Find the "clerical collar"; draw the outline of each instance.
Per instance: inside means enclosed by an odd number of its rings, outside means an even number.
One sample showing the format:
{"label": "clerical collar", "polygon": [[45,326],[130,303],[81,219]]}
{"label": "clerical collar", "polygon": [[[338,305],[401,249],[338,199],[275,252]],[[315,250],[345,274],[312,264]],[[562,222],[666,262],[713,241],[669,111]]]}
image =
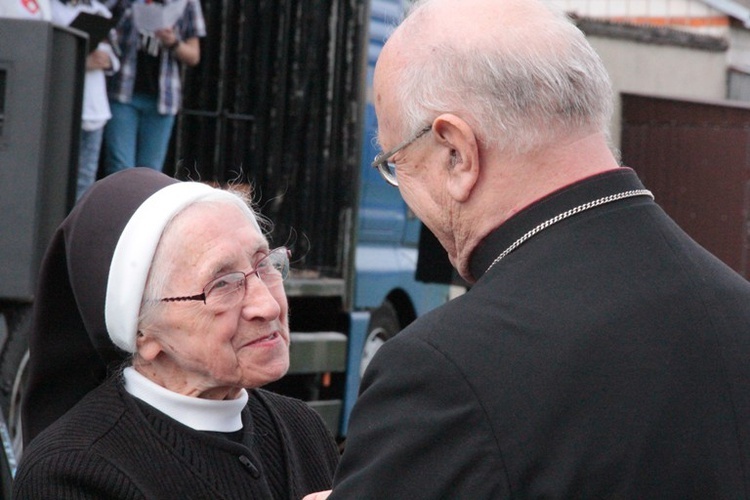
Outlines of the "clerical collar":
{"label": "clerical collar", "polygon": [[199,431],[230,432],[236,431],[242,428],[241,412],[248,402],[248,394],[246,390],[242,390],[239,397],[233,400],[211,400],[186,396],[169,390],[153,382],[138,372],[132,367],[126,367],[123,373],[126,391],[133,396],[143,401],[182,424]]}
{"label": "clerical collar", "polygon": [[511,247],[528,232],[562,213],[597,200],[624,192],[645,190],[643,185],[631,168],[618,168],[587,178],[558,190],[533,203],[516,214],[488,235],[477,247],[471,255],[470,270],[474,278],[478,280],[493,264],[499,253]]}

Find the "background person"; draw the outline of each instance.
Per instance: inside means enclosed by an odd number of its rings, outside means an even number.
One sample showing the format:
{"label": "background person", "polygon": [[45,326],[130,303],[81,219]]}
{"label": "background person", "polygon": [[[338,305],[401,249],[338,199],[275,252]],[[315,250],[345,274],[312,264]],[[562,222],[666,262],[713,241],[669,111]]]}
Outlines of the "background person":
{"label": "background person", "polygon": [[[338,455],[336,445],[319,416],[306,403],[258,389],[284,375],[289,367],[288,307],[282,281],[290,266],[286,249],[271,250],[250,207],[237,195],[196,182],[179,182],[153,170],[136,167],[98,181],[71,212],[54,237],[42,267],[30,341],[29,382],[23,409],[24,437],[32,440],[24,451],[14,483],[14,498],[301,498],[305,493],[329,487]],[[98,384],[118,356],[127,358],[125,367]]]}
{"label": "background person", "polygon": [[[107,94],[105,74],[112,75],[119,70],[119,61],[108,41],[97,42],[96,48],[87,55],[84,85],[81,136],[79,150],[79,163],[77,179],[76,197],[77,201],[96,180],[105,125],[111,116]],[[81,12],[111,18],[112,14],[106,6],[95,0],[52,0],[51,5],[53,22],[65,26],[70,25]]]}
{"label": "background person", "polygon": [[620,167],[607,143],[613,97],[604,66],[583,35],[570,21],[538,0],[434,0],[419,3],[386,43],[375,68],[373,97],[383,152],[376,160],[385,176],[446,249],[454,266],[472,285],[468,292],[418,319],[380,349],[367,370],[347,429],[347,444],[335,477],[332,498],[436,499],[441,498],[748,498],[750,481],[750,284],[690,239],[654,201],[632,170]]}
{"label": "background person", "polygon": [[[133,5],[144,0],[119,0],[113,9],[119,20],[116,30],[116,40],[121,52],[122,70],[108,79],[108,93],[113,116],[105,130],[105,157],[104,168],[107,175],[123,169],[138,166],[147,167],[161,171],[166,157],[175,117],[181,106],[182,93],[181,71],[182,65],[195,66],[200,62],[200,47],[199,38],[206,35],[205,23],[199,0],[188,0],[184,12],[174,27],[157,30],[153,33],[142,32],[134,23]],[[165,5],[179,0],[164,0]]]}

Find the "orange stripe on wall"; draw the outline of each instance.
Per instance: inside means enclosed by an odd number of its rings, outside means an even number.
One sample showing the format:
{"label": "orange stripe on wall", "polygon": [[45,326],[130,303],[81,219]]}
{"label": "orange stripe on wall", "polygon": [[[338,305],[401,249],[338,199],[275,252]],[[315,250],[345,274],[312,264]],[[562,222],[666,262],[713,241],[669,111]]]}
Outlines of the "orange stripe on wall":
{"label": "orange stripe on wall", "polygon": [[637,24],[642,24],[660,26],[672,26],[676,25],[692,27],[725,27],[729,26],[729,18],[725,16],[699,17],[686,17],[682,16],[666,17],[652,17],[644,16],[642,17],[612,17],[607,19],[614,22]]}

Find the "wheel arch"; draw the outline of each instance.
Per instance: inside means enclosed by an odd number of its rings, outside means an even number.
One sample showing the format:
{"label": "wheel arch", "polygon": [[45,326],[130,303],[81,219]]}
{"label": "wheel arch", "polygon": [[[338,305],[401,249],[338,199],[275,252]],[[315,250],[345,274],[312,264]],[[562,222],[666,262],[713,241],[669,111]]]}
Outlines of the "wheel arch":
{"label": "wheel arch", "polygon": [[385,297],[384,301],[390,302],[396,311],[400,327],[403,329],[416,319],[416,310],[413,302],[410,296],[403,289],[396,289],[392,291]]}

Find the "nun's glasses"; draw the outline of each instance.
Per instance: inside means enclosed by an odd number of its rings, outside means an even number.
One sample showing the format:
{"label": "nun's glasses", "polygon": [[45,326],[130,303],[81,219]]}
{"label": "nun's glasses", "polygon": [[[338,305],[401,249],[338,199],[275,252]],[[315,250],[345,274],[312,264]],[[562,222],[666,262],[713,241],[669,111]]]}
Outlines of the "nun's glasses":
{"label": "nun's glasses", "polygon": [[283,246],[270,251],[267,255],[260,259],[250,271],[245,273],[239,271],[226,274],[211,281],[204,287],[202,293],[190,296],[161,298],[160,301],[165,302],[190,301],[201,301],[216,312],[224,312],[239,304],[246,294],[248,278],[253,274],[269,287],[279,285],[288,276],[290,267],[289,258],[290,251]]}

